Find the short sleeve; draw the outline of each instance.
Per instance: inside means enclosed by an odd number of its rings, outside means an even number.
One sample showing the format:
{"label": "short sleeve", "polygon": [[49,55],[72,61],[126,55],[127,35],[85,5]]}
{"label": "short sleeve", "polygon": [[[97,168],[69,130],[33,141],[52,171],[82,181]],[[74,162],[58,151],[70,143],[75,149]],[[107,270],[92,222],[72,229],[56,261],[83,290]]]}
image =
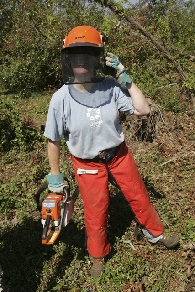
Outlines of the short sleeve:
{"label": "short sleeve", "polygon": [[117,101],[118,110],[126,112],[128,114],[133,114],[135,109],[132,102],[132,99],[127,89],[125,88],[120,87],[116,87],[116,91]]}
{"label": "short sleeve", "polygon": [[44,133],[44,136],[49,139],[53,141],[59,141],[63,135],[64,131],[64,122],[62,113],[61,113],[56,109],[53,106],[51,101],[48,109],[46,125]]}

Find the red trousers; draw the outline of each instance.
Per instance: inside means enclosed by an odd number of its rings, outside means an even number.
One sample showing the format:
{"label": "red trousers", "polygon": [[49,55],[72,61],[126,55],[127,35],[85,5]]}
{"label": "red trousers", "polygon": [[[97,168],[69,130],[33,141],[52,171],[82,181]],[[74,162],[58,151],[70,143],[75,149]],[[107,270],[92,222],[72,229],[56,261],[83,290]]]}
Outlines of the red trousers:
{"label": "red trousers", "polygon": [[[107,228],[108,208],[110,199],[108,185],[108,174],[104,163],[98,163],[87,160],[80,159],[72,156],[72,159],[74,170],[79,187],[79,189],[84,206],[84,212],[85,224],[87,235],[87,247],[89,254],[95,258],[102,258],[110,252],[110,244],[107,238]],[[123,141],[116,156],[112,160],[108,162],[108,166],[111,172],[140,224],[145,228],[155,237],[160,235],[164,232],[164,227],[154,207],[150,202],[148,194],[139,172],[133,158],[126,145]],[[87,170],[98,170],[97,174],[90,174],[86,173],[82,174],[76,174],[79,168]]]}

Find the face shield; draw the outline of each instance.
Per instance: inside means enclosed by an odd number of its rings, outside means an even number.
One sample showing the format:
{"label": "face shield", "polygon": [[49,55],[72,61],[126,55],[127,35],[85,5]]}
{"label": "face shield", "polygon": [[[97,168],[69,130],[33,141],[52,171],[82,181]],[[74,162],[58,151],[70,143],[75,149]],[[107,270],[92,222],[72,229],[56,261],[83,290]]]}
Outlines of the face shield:
{"label": "face shield", "polygon": [[102,81],[105,76],[104,71],[105,64],[104,57],[104,53],[102,48],[91,47],[85,46],[79,46],[75,47],[67,48],[62,50],[62,68],[63,80],[65,84],[72,84],[93,83]]}

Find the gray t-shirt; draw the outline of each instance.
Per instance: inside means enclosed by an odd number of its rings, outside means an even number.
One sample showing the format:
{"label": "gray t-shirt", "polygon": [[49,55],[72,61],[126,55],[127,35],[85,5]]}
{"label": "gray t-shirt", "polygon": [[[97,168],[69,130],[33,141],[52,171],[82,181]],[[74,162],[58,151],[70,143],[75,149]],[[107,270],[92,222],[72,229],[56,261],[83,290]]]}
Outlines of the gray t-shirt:
{"label": "gray t-shirt", "polygon": [[59,141],[64,134],[67,145],[71,154],[79,158],[86,159],[91,159],[98,155],[100,151],[117,146],[124,141],[124,135],[119,120],[119,110],[124,111],[130,114],[133,114],[134,110],[131,97],[126,89],[122,89],[118,83],[113,78],[106,78],[102,81],[95,84],[89,92],[80,92],[72,85],[63,85],[53,96],[50,102],[44,136],[53,141]]}

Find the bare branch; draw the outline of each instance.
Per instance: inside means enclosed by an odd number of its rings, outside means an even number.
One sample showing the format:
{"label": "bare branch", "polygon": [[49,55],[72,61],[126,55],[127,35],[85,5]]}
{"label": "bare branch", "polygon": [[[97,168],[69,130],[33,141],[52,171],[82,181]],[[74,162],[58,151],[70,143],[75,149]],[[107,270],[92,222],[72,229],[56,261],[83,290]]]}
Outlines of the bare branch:
{"label": "bare branch", "polygon": [[195,155],[195,151],[191,151],[186,153],[181,153],[178,155],[177,155],[171,159],[159,165],[162,166],[163,166],[180,158],[181,157],[191,156],[192,154],[192,156]]}
{"label": "bare branch", "polygon": [[34,22],[33,21],[33,25],[36,31],[40,34],[46,39],[50,40],[52,42],[56,41],[55,40],[49,36],[44,34]]}

